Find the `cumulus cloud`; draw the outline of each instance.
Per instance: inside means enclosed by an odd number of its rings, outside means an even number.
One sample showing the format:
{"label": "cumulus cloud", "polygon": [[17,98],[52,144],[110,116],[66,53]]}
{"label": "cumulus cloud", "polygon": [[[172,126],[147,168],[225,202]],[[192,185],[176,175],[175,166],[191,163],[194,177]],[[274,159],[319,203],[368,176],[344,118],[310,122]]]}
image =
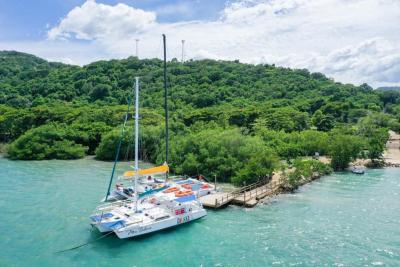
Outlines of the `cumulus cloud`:
{"label": "cumulus cloud", "polygon": [[157,21],[155,13],[141,10],[124,4],[112,6],[98,3],[91,0],[71,10],[59,24],[48,31],[48,38],[54,40],[71,40],[75,39],[90,40],[90,45],[101,47],[109,57],[123,57],[134,53],[134,38],[140,38],[140,57],[156,57],[161,56],[160,34],[166,33],[168,37],[168,56],[180,58],[180,39],[186,39],[186,58],[239,59],[243,62],[254,63],[273,63],[284,66],[304,68],[322,72],[343,82],[363,83],[368,82],[376,86],[382,84],[400,84],[399,63],[400,36],[394,33],[400,32],[400,2],[392,0],[243,0],[231,1],[221,12],[220,18],[214,21],[187,21],[176,23],[161,23]]}
{"label": "cumulus cloud", "polygon": [[374,38],[376,39],[366,40],[366,41],[354,46],[350,46],[333,51],[327,57],[320,57],[313,63],[317,65],[313,67],[318,69],[344,80],[355,82],[357,77],[364,77],[364,81],[370,83],[374,83],[391,84],[400,82],[400,52],[389,42],[380,38]]}
{"label": "cumulus cloud", "polygon": [[124,4],[119,4],[112,6],[97,3],[93,0],[89,0],[79,7],[76,7],[70,11],[66,17],[62,19],[59,25],[51,29],[48,33],[49,39],[61,39],[73,37],[79,39],[92,40],[96,39],[109,38],[112,36],[119,38],[124,35],[130,35],[150,29],[155,24],[156,16],[154,12],[148,12],[128,6]]}

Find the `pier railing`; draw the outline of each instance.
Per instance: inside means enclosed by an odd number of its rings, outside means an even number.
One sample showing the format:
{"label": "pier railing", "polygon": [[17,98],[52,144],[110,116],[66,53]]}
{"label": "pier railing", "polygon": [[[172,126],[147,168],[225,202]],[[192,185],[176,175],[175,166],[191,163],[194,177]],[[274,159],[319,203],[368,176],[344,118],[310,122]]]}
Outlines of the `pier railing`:
{"label": "pier railing", "polygon": [[238,200],[243,198],[243,204],[252,199],[257,199],[258,197],[265,196],[270,193],[272,193],[279,188],[279,183],[275,181],[271,181],[270,177],[267,177],[257,182],[243,187],[225,194],[215,199],[215,207],[219,207],[228,203],[234,199],[238,199]]}

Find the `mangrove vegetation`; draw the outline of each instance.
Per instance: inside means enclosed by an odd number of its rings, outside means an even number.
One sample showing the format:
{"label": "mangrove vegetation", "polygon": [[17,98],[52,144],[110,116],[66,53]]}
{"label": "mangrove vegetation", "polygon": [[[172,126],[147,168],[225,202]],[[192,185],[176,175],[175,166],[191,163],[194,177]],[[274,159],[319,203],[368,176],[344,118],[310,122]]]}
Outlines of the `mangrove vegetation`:
{"label": "mangrove vegetation", "polygon": [[[219,180],[239,184],[254,182],[280,168],[283,163],[294,166],[296,170],[288,176],[290,186],[295,187],[305,174],[318,170],[323,173],[331,171],[330,167],[316,161],[303,159],[317,154],[332,158],[331,167],[335,170],[343,170],[356,158],[367,158],[379,163],[390,130],[400,131],[400,92],[374,89],[365,84],[359,86],[338,83],[320,73],[312,73],[304,69],[289,69],[267,64],[252,65],[226,61],[203,60],[181,63],[174,59],[168,63],[168,77],[171,132],[170,164],[173,172],[193,175],[218,176]],[[115,158],[115,148],[120,137],[123,118],[126,112],[128,99],[131,95],[135,75],[141,77],[141,122],[140,153],[142,159],[159,164],[165,162],[164,143],[163,79],[162,62],[158,59],[148,59],[140,60],[134,57],[121,60],[99,61],[82,67],[49,62],[31,55],[4,50],[0,55],[0,150],[7,150],[8,158],[25,160],[60,159],[74,159],[92,155],[101,160],[111,160]],[[119,158],[125,160],[132,158],[132,119],[123,135],[123,143]]]}

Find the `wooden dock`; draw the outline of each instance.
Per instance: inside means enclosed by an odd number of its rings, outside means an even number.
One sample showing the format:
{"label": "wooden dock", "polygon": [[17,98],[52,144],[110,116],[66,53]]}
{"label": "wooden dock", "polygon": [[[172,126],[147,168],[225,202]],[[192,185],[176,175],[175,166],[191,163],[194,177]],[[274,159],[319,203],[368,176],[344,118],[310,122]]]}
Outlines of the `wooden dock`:
{"label": "wooden dock", "polygon": [[199,198],[200,201],[204,207],[213,208],[219,208],[226,205],[231,202],[234,198],[234,195],[230,194],[232,193],[216,192],[218,193],[206,195],[202,197]]}
{"label": "wooden dock", "polygon": [[246,207],[253,207],[257,204],[259,200],[264,198],[268,196],[274,195],[279,189],[279,183],[275,180],[266,179],[256,183],[246,186],[231,192],[219,192],[201,197],[199,199],[203,206],[209,208],[214,208],[214,209],[223,207],[229,204],[234,204]]}
{"label": "wooden dock", "polygon": [[237,196],[233,199],[232,203],[239,205],[242,205],[246,207],[253,207],[258,204],[258,201],[268,196],[270,196],[275,195],[279,188],[279,185],[274,181],[272,181],[268,183],[260,186],[258,186],[253,189],[244,192]]}

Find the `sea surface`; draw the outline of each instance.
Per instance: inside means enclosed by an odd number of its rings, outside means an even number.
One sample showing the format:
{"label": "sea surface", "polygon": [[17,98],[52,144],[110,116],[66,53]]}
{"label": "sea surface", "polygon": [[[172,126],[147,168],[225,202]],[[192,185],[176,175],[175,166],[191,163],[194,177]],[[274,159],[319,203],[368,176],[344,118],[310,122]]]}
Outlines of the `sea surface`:
{"label": "sea surface", "polygon": [[295,194],[281,195],[267,203],[251,209],[233,206],[217,211],[209,211],[206,217],[186,225],[136,239],[120,240],[115,236],[111,235],[78,249],[61,253],[56,252],[89,242],[101,236],[90,227],[88,217],[105,193],[112,164],[88,159],[69,161],[10,161],[0,157],[0,266],[57,266],[218,266],[400,266],[400,169],[368,170],[365,175],[356,175],[349,173],[336,173],[304,186]]}

